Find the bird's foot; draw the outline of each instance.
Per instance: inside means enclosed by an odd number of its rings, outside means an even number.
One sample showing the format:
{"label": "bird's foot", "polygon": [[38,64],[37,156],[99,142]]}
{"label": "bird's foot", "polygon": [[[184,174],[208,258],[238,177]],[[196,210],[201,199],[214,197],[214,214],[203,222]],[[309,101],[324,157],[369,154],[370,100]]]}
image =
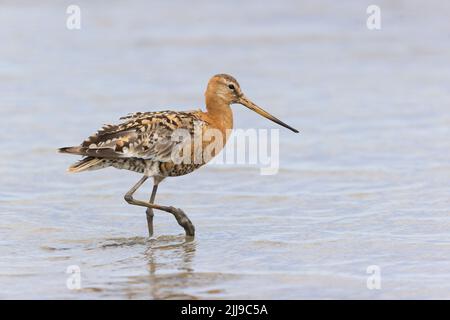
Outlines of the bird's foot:
{"label": "bird's foot", "polygon": [[194,237],[195,233],[195,228],[194,226],[183,210],[174,207],[170,207],[171,212],[173,213],[179,225],[183,227],[187,236]]}

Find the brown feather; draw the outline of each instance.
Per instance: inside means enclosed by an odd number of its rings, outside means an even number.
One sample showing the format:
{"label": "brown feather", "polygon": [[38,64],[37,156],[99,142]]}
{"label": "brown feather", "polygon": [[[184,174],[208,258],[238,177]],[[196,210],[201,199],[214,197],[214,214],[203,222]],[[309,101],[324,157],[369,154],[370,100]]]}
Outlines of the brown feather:
{"label": "brown feather", "polygon": [[[91,157],[87,157],[77,162],[69,167],[67,171],[71,173],[75,173],[93,169],[104,161],[104,159],[95,158]],[[103,167],[105,166],[101,166],[96,169],[104,168]]]}

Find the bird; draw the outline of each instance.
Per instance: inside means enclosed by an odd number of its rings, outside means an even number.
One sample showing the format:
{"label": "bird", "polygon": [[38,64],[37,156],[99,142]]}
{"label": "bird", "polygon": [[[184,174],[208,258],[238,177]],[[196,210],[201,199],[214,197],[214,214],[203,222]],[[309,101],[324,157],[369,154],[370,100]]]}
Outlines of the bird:
{"label": "bird", "polygon": [[[119,123],[105,125],[77,146],[58,148],[59,152],[84,157],[69,167],[68,172],[75,173],[100,169],[110,167],[129,170],[142,174],[142,178],[124,195],[125,201],[132,205],[146,207],[146,214],[148,231],[150,238],[154,232],[153,224],[154,210],[161,210],[172,214],[180,226],[184,228],[186,237],[195,237],[195,227],[184,211],[178,208],[156,204],[155,199],[159,184],[166,178],[185,175],[190,173],[204,165],[220,152],[226,143],[233,126],[232,104],[240,104],[268,119],[296,133],[300,132],[288,125],[261,108],[244,95],[238,82],[235,78],[227,74],[215,74],[208,82],[205,94],[205,100],[206,112],[200,109],[189,111],[171,111],[139,112],[131,113],[119,119]],[[146,182],[148,178],[153,178],[153,188],[148,202],[133,198],[134,193]],[[206,134],[210,136],[212,131],[215,136],[215,145],[209,157],[195,157],[211,144],[213,139],[205,139]],[[173,138],[176,134],[180,135],[177,139]],[[200,138],[200,143],[194,143]]]}

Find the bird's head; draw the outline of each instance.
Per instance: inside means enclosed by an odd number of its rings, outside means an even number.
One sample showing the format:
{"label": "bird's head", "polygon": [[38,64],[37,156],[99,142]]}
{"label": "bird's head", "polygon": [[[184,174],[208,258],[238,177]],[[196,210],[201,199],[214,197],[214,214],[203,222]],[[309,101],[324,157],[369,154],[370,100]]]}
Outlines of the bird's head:
{"label": "bird's head", "polygon": [[208,102],[209,98],[213,101],[220,100],[228,105],[233,104],[240,104],[244,106],[266,118],[280,125],[289,129],[294,132],[298,133],[298,130],[291,127],[267,112],[258,106],[245,96],[242,91],[239,84],[235,78],[229,75],[225,74],[217,74],[210,79],[208,83],[207,89],[205,95]]}
{"label": "bird's head", "polygon": [[207,89],[205,95],[214,95],[214,97],[219,99],[223,101],[227,104],[239,103],[239,99],[243,94],[240,88],[239,84],[235,78],[229,75],[225,74],[217,74],[210,79],[208,83]]}

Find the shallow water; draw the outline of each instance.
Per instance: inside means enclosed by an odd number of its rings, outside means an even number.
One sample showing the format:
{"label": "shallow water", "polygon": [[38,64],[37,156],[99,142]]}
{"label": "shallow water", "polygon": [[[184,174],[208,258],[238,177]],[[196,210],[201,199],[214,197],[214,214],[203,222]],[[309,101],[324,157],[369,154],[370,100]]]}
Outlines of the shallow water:
{"label": "shallow water", "polygon": [[[262,5],[257,1],[197,2],[176,1],[172,4],[116,1],[112,3],[77,1],[82,11],[82,30],[68,31],[65,26],[67,3],[2,1],[0,13],[0,123],[2,130],[2,151],[0,159],[0,298],[120,298],[152,299],[171,298],[287,298],[450,298],[450,63],[450,41],[449,5],[442,1],[377,1],[382,10],[382,30],[368,31],[365,24],[367,3],[359,1],[277,1]],[[156,211],[154,238],[146,238],[145,210],[125,204],[122,196],[140,177],[134,173],[110,169],[71,176],[64,171],[76,158],[55,153],[57,147],[76,144],[100,126],[130,112],[170,109],[180,110],[203,106],[203,91],[209,76],[221,72],[233,73],[249,97],[302,132],[298,136],[284,129],[280,131],[280,169],[277,175],[263,177],[255,166],[207,166],[190,175],[167,180],[161,185],[157,199],[161,203],[183,208],[196,225],[197,235],[194,241],[186,241],[173,217]],[[235,105],[235,127],[276,128],[271,123]],[[373,264],[381,270],[381,290],[368,290],[366,269]],[[81,269],[81,290],[68,290],[66,268],[74,265]],[[152,186],[148,185],[139,192],[140,197],[147,198]]]}

